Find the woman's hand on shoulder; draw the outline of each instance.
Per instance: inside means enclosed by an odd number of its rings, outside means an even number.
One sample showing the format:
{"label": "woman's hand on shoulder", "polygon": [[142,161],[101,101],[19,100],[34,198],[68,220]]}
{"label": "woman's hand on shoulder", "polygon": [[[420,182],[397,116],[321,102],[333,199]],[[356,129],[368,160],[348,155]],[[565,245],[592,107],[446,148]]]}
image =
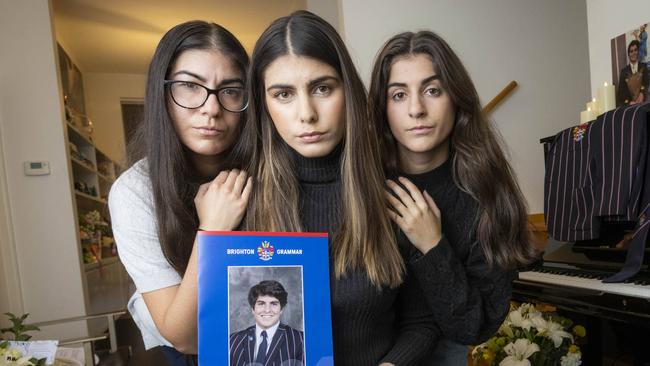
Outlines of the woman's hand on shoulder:
{"label": "woman's hand on shoulder", "polygon": [[437,245],[441,238],[441,215],[439,210],[433,199],[426,191],[422,193],[415,185],[406,178],[400,177],[399,180],[406,190],[392,180],[387,180],[388,189],[385,193],[389,204],[388,213],[391,218],[400,228],[415,247],[423,253],[426,253]]}
{"label": "woman's hand on shoulder", "polygon": [[225,231],[235,229],[241,221],[245,212],[252,190],[253,183],[251,177],[249,177],[245,171],[233,170],[220,172],[214,180],[200,186],[198,191],[194,200],[199,219],[199,226],[202,230]]}

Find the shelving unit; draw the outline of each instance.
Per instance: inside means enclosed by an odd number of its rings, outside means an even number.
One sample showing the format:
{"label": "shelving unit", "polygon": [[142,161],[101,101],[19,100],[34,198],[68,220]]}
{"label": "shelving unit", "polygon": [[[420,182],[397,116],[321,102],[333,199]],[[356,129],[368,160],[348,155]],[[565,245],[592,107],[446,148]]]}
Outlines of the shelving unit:
{"label": "shelving unit", "polygon": [[[68,143],[68,147],[76,207],[77,218],[93,210],[98,211],[102,217],[108,218],[107,199],[111,186],[123,168],[112,160],[94,145],[91,138],[85,134],[77,127],[68,122],[66,126]],[[102,254],[101,237],[98,244],[94,244],[95,252],[90,252],[91,245],[80,239],[79,246],[82,252],[80,257],[87,259],[89,255],[83,252],[89,252],[97,257],[98,261],[88,263],[84,260],[83,269],[86,299],[86,306],[88,314],[93,314],[119,310],[125,308],[128,299],[133,290],[133,285],[118,258],[114,253]],[[103,321],[88,321],[89,334],[97,334],[102,332],[105,325]]]}
{"label": "shelving unit", "polygon": [[122,168],[103,153],[93,144],[90,138],[85,135],[76,127],[67,123],[69,151],[73,174],[75,192],[77,197],[95,201],[102,204],[106,204],[106,200],[112,184]]}
{"label": "shelving unit", "polygon": [[[94,145],[92,135],[85,126],[90,124],[85,111],[82,75],[63,49],[58,46],[62,87],[65,102],[66,121],[64,126],[70,175],[70,184],[74,200],[74,211],[78,243],[70,243],[78,247],[80,271],[82,278],[84,298],[80,300],[85,303],[86,315],[124,310],[133,289],[132,283],[113,247],[105,246],[111,242],[110,235],[110,218],[106,201],[112,185],[124,168]],[[106,323],[102,319],[95,321],[88,321],[88,334],[97,335],[105,331]],[[100,215],[92,214],[92,225],[81,221],[82,217],[96,210]]]}
{"label": "shelving unit", "polygon": [[85,200],[89,200],[100,204],[103,205],[107,204],[107,200],[99,198],[82,192],[75,190],[75,195],[79,198],[77,199]]}

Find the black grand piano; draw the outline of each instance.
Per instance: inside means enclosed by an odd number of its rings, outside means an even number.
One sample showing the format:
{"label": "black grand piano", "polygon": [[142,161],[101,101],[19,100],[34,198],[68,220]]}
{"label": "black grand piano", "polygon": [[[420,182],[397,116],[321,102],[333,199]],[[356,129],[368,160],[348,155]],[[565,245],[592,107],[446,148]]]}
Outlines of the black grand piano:
{"label": "black grand piano", "polygon": [[[516,301],[552,304],[571,318],[587,327],[588,341],[582,350],[583,356],[583,365],[650,365],[650,249],[646,243],[644,263],[640,271],[633,277],[622,283],[605,283],[601,281],[619,271],[625,261],[626,249],[619,244],[634,227],[634,222],[604,220],[601,224],[601,234],[599,238],[590,240],[570,242],[559,242],[550,237],[544,251],[543,259],[522,271],[514,282],[513,297]],[[539,141],[545,145],[545,156],[554,137],[549,137]],[[609,361],[604,364],[604,357]]]}

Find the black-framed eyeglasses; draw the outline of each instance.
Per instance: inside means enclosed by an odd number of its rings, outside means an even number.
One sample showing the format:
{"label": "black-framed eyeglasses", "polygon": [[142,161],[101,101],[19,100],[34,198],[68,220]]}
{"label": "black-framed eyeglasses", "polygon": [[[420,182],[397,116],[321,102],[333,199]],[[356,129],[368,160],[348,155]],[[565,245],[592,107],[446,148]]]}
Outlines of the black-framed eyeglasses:
{"label": "black-framed eyeglasses", "polygon": [[228,111],[236,113],[244,111],[248,105],[248,98],[244,87],[228,86],[215,89],[211,89],[197,83],[189,81],[168,80],[164,80],[165,87],[168,87],[173,101],[180,107],[188,109],[195,109],[203,106],[211,94],[215,95],[220,106]]}

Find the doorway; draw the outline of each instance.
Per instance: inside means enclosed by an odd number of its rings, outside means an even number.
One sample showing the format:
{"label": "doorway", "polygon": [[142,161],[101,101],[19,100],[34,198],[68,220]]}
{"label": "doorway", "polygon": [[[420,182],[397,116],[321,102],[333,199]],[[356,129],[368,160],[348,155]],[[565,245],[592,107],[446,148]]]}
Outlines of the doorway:
{"label": "doorway", "polygon": [[121,101],[121,108],[122,114],[123,128],[125,140],[125,145],[127,148],[127,152],[129,152],[129,147],[133,138],[134,134],[138,127],[143,121],[144,113],[144,106],[143,101]]}

